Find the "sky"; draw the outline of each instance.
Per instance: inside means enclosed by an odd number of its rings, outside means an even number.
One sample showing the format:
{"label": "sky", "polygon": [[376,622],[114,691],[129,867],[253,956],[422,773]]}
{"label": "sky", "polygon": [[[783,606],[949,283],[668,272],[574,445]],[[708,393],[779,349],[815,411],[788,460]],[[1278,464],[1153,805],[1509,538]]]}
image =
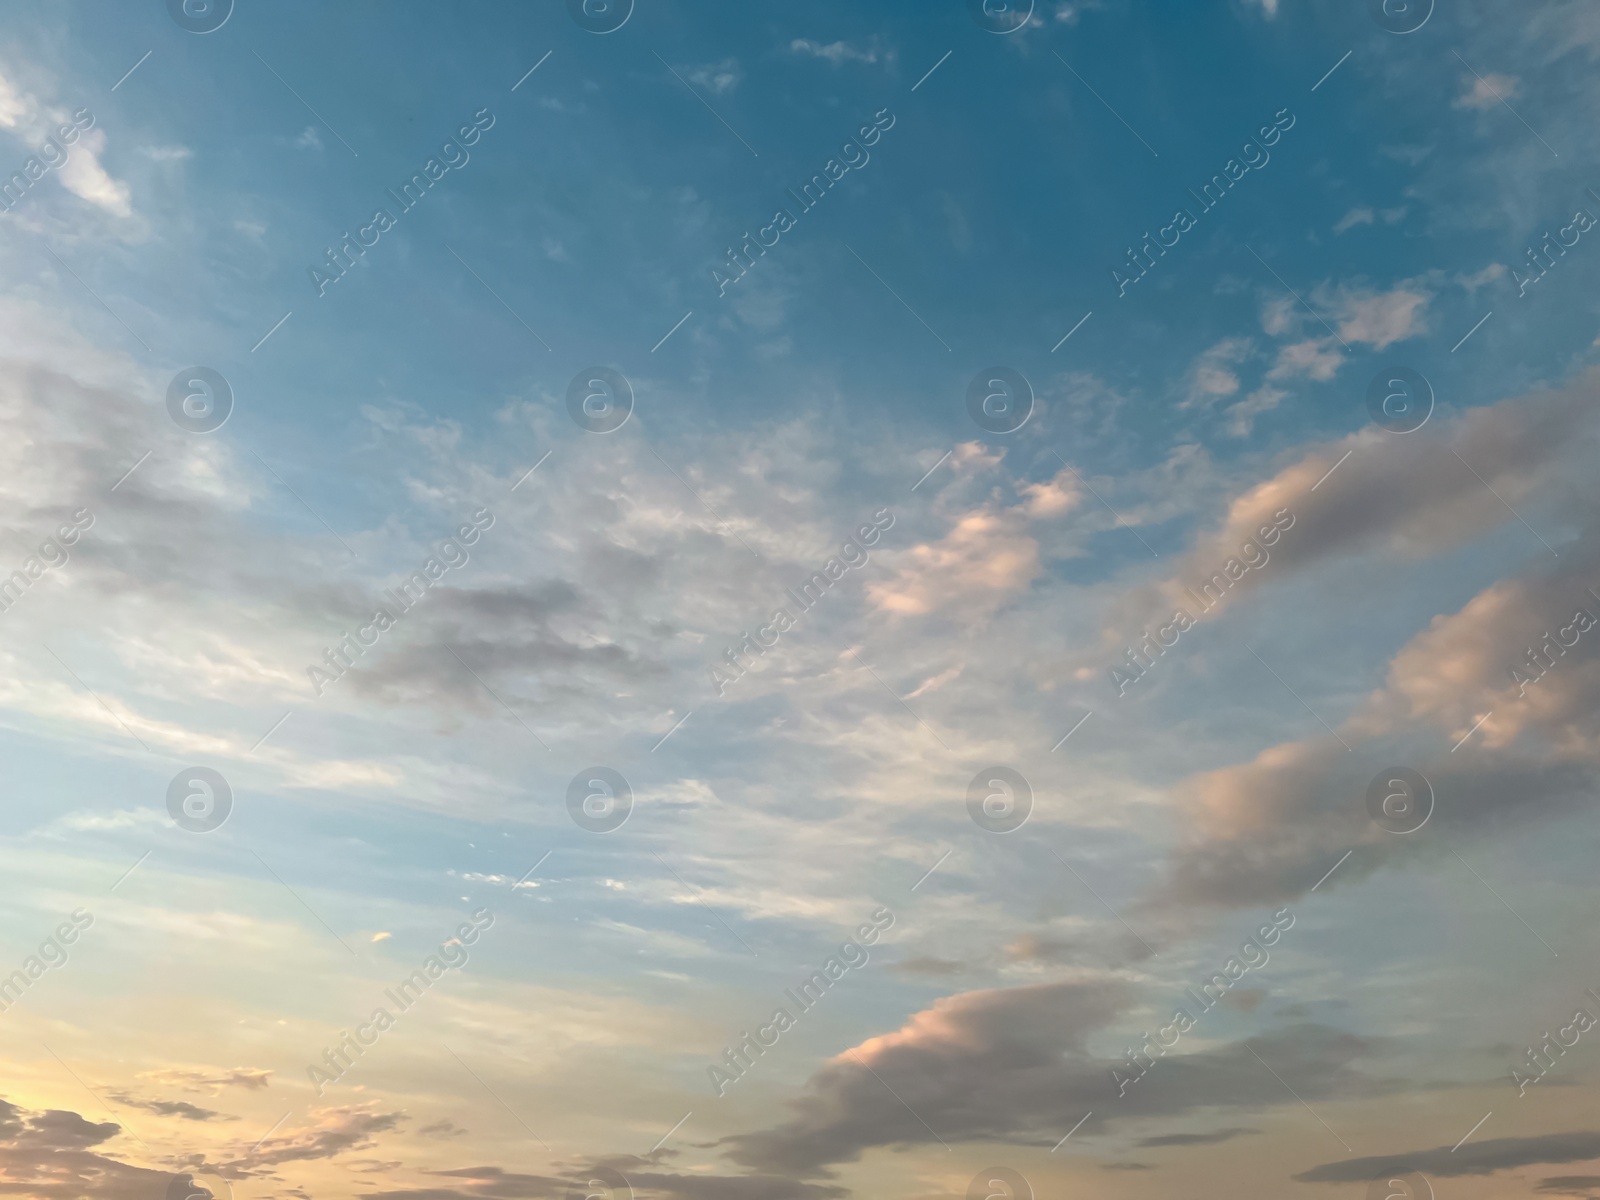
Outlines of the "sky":
{"label": "sky", "polygon": [[1600,12],[1587,0],[892,0],[733,5],[712,0],[570,0],[534,5],[69,0],[10,9],[0,30],[0,634],[0,1195],[92,1200],[757,1200],[1327,1197],[1600,1197],[1600,938],[1594,931],[1600,736],[1600,417],[1600,133]]}

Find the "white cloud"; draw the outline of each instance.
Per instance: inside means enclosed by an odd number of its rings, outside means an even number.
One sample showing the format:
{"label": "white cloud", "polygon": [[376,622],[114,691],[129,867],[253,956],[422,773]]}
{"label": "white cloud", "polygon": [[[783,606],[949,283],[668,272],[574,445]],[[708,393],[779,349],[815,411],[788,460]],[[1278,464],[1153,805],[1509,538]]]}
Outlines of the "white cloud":
{"label": "white cloud", "polygon": [[1341,234],[1358,225],[1370,225],[1374,223],[1376,214],[1372,208],[1366,207],[1351,208],[1333,227],[1335,234]]}
{"label": "white cloud", "polygon": [[18,91],[4,76],[0,74],[0,125],[8,129],[13,129],[27,112],[30,106]]}
{"label": "white cloud", "polygon": [[1275,408],[1289,393],[1281,389],[1267,385],[1255,390],[1243,400],[1227,408],[1224,413],[1229,419],[1226,428],[1230,436],[1245,437],[1252,433],[1254,418]]}
{"label": "white cloud", "polygon": [[1475,75],[1463,77],[1463,83],[1467,90],[1454,103],[1454,107],[1462,109],[1485,110],[1513,97],[1517,91],[1519,81],[1516,77],[1494,73],[1479,77]]}
{"label": "white cloud", "polygon": [[[129,185],[111,177],[99,161],[106,144],[105,131],[91,123],[70,147],[63,147],[67,159],[52,172],[68,191],[118,217],[127,217],[132,214]],[[38,145],[55,136],[61,127],[77,123],[67,109],[45,103],[19,89],[0,74],[0,124],[15,131],[29,144]],[[92,111],[86,119],[93,122]]]}
{"label": "white cloud", "polygon": [[856,61],[869,64],[877,62],[879,58],[879,52],[873,47],[858,49],[843,41],[836,41],[825,44],[807,38],[796,38],[791,41],[789,48],[794,53],[825,59],[837,67],[848,61]]}
{"label": "white cloud", "polygon": [[742,81],[743,75],[741,66],[737,58],[729,58],[719,62],[701,65],[687,69],[687,77],[690,82],[703,88],[715,95],[721,95],[732,91]]}
{"label": "white cloud", "polygon": [[1102,0],[1063,0],[1056,6],[1055,19],[1059,24],[1076,25],[1084,12],[1101,10],[1103,6]]}
{"label": "white cloud", "polygon": [[1358,292],[1347,292],[1341,299],[1339,333],[1347,342],[1365,343],[1380,351],[1392,344],[1427,332],[1426,309],[1432,295],[1416,286],[1402,284],[1387,292],[1363,294]]}
{"label": "white cloud", "polygon": [[1330,338],[1313,338],[1281,346],[1276,362],[1267,375],[1268,380],[1280,381],[1302,377],[1321,382],[1331,380],[1345,360],[1344,354],[1336,348]]}
{"label": "white cloud", "polygon": [[1241,389],[1241,381],[1234,368],[1251,356],[1254,346],[1250,338],[1226,338],[1209,348],[1198,357],[1190,371],[1188,394],[1179,407],[1186,408],[1208,405],[1217,397],[1233,395]]}
{"label": "white cloud", "polygon": [[57,171],[63,187],[89,202],[117,216],[131,216],[130,189],[126,183],[113,179],[102,166],[98,157],[105,147],[105,133],[97,128],[84,132],[70,157]]}

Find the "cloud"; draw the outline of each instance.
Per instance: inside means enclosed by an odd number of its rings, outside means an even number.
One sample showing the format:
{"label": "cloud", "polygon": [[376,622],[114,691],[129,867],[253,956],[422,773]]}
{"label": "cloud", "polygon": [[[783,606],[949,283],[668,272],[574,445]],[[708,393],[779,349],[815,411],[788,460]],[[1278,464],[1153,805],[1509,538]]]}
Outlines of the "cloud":
{"label": "cloud", "polygon": [[1225,339],[1201,353],[1191,368],[1187,397],[1180,404],[1181,409],[1209,405],[1215,398],[1235,394],[1240,390],[1241,381],[1234,367],[1250,357],[1255,345],[1250,338],[1236,337]]}
{"label": "cloud", "polygon": [[1341,234],[1358,225],[1370,225],[1374,223],[1376,214],[1372,208],[1368,207],[1351,208],[1333,227],[1335,234]]}
{"label": "cloud", "polygon": [[[1131,1003],[1131,986],[1113,975],[1082,975],[1070,980],[959,993],[913,1015],[898,1031],[870,1039],[834,1058],[811,1076],[787,1118],[775,1126],[722,1139],[730,1159],[747,1167],[805,1178],[858,1158],[869,1148],[988,1140],[1048,1148],[1092,1110],[1090,1133],[1112,1121],[1234,1107],[1252,1109],[1294,1102],[1260,1060],[1296,1082],[1296,1091],[1306,1099],[1384,1094],[1395,1086],[1369,1078],[1353,1064],[1376,1051],[1376,1044],[1342,1031],[1304,1023],[1251,1040],[1164,1058],[1122,1097],[1110,1073],[1124,1061],[1097,1058],[1088,1048],[1090,1040],[1111,1042],[1111,1025],[1123,1018]],[[892,1091],[903,1103],[884,1103]]]}
{"label": "cloud", "polygon": [[1153,1136],[1140,1139],[1135,1144],[1142,1148],[1218,1144],[1240,1136],[1259,1133],[1261,1130],[1251,1127],[1230,1127],[1203,1133],[1185,1133]]}
{"label": "cloud", "polygon": [[837,67],[848,61],[856,61],[869,64],[879,61],[879,53],[875,46],[858,49],[843,41],[836,41],[826,44],[806,38],[796,38],[789,43],[789,50],[795,53],[825,59]]}
{"label": "cloud", "polygon": [[[1384,833],[1369,820],[1365,800],[1379,746],[1357,757],[1331,737],[1268,747],[1250,762],[1200,774],[1177,785],[1172,793],[1178,806],[1190,806],[1190,833],[1171,860],[1167,876],[1143,906],[1181,914],[1202,906],[1245,907],[1281,903],[1305,894],[1350,848],[1358,851],[1328,884],[1329,888],[1348,886],[1392,859],[1422,852],[1416,843]],[[1546,818],[1577,811],[1596,784],[1596,771],[1581,763],[1550,762],[1543,754],[1498,756],[1463,765],[1446,744],[1427,756],[1413,746],[1403,759],[1428,780],[1436,796],[1448,796],[1453,828],[1460,832],[1488,829],[1524,815]]]}
{"label": "cloud", "polygon": [[1289,394],[1286,390],[1266,385],[1255,390],[1242,400],[1228,407],[1223,414],[1229,419],[1225,430],[1232,437],[1247,437],[1252,431],[1255,418],[1276,408]]}
{"label": "cloud", "polygon": [[583,1192],[587,1180],[626,1181],[615,1189],[618,1194],[646,1195],[664,1200],[840,1200],[848,1194],[845,1188],[826,1184],[804,1182],[768,1175],[740,1175],[680,1174],[662,1170],[659,1164],[674,1155],[672,1151],[657,1151],[646,1157],[610,1156],[573,1164],[561,1177],[510,1172],[496,1166],[477,1166],[429,1173],[450,1183],[436,1187],[412,1188],[365,1193],[369,1200],[560,1200]]}
{"label": "cloud", "polygon": [[1519,83],[1517,77],[1494,73],[1483,76],[1470,75],[1461,77],[1465,92],[1452,103],[1458,109],[1486,110],[1516,95]]}
{"label": "cloud", "polygon": [[128,1164],[93,1150],[122,1132],[115,1122],[90,1123],[74,1112],[58,1110],[29,1111],[0,1099],[0,1192],[23,1195],[35,1200],[143,1200],[162,1195],[174,1175]]}
{"label": "cloud", "polygon": [[[80,125],[82,131],[73,145],[65,147],[66,159],[53,173],[65,189],[118,218],[132,216],[129,185],[111,177],[99,161],[107,143],[103,128],[92,125],[85,129]],[[0,74],[0,124],[14,131],[27,142],[37,145],[55,136],[61,126],[75,124],[73,113],[65,108],[43,102],[19,89]]]}
{"label": "cloud", "polygon": [[1104,9],[1103,0],[1058,0],[1054,15],[1056,22],[1072,26],[1077,25],[1084,12],[1097,11]]}
{"label": "cloud", "polygon": [[959,664],[933,676],[921,683],[912,691],[906,694],[903,699],[907,700],[914,699],[922,695],[939,689],[959,676],[963,669]]}
{"label": "cloud", "polygon": [[686,77],[692,84],[696,84],[715,95],[722,95],[732,91],[742,81],[743,75],[741,66],[737,58],[729,58],[716,62],[685,68]]}
{"label": "cloud", "polygon": [[1021,935],[1006,946],[1004,952],[1007,959],[1013,962],[1063,963],[1072,961],[1082,954],[1083,948],[1079,943],[1044,937],[1030,933]]}
{"label": "cloud", "polygon": [[1083,501],[1083,492],[1076,475],[1064,468],[1048,481],[1023,483],[1018,489],[1024,498],[1024,510],[1029,517],[1039,519],[1060,516],[1075,509]]}
{"label": "cloud", "polygon": [[1570,1195],[1587,1196],[1600,1191],[1600,1176],[1592,1175],[1546,1177],[1535,1188],[1536,1192]]}
{"label": "cloud", "polygon": [[1600,1158],[1600,1132],[1583,1131],[1528,1137],[1511,1137],[1485,1140],[1458,1147],[1442,1146],[1410,1153],[1365,1157],[1324,1164],[1292,1177],[1299,1182],[1367,1182],[1387,1173],[1419,1172],[1438,1177],[1480,1176],[1511,1168],[1544,1163],[1562,1163]]}
{"label": "cloud", "polygon": [[8,129],[14,129],[31,108],[30,101],[23,96],[13,84],[0,74],[0,125]]}
{"label": "cloud", "polygon": [[1457,273],[1453,280],[1470,293],[1475,293],[1481,287],[1499,280],[1506,274],[1507,268],[1504,264],[1496,262],[1489,264],[1480,271],[1470,274]]}
{"label": "cloud", "polygon": [[[1521,575],[1486,585],[1454,610],[1436,616],[1392,654],[1383,684],[1336,724],[1339,734],[1270,746],[1246,761],[1192,775],[1171,788],[1171,799],[1188,827],[1148,905],[1175,915],[1201,906],[1279,903],[1304,893],[1353,847],[1359,851],[1329,885],[1342,887],[1416,848],[1375,828],[1365,813],[1365,791],[1383,762],[1407,762],[1448,798],[1457,830],[1482,830],[1514,813],[1549,817],[1572,811],[1600,772],[1600,640],[1578,632],[1574,616],[1581,607],[1600,617],[1600,603],[1586,591],[1600,575],[1600,547],[1581,535],[1556,559],[1541,558],[1538,542],[1528,539],[1531,564]],[[1593,403],[1600,377],[1589,373],[1563,388],[1502,401],[1401,437],[1370,429],[1307,456],[1235,498],[1220,529],[1200,535],[1168,581],[1118,596],[1111,644],[1178,606],[1194,614],[1200,584],[1281,508],[1296,515],[1260,570],[1245,573],[1211,612],[1272,581],[1289,587],[1295,576],[1323,565],[1367,555],[1366,569],[1439,555],[1516,520],[1506,506],[1537,519],[1542,508],[1583,532],[1600,522],[1592,491],[1585,484],[1598,435]],[[1546,648],[1547,666],[1510,674],[1548,632],[1567,645]],[[1470,767],[1449,749],[1475,728],[1479,744]]]}
{"label": "cloud", "polygon": [[266,1089],[273,1071],[266,1069],[236,1067],[231,1069],[217,1070],[173,1067],[140,1073],[137,1077],[157,1083],[191,1089],[204,1089],[214,1094],[224,1087],[236,1086],[251,1090]]}
{"label": "cloud", "polygon": [[1339,296],[1336,310],[1340,314],[1339,333],[1347,342],[1368,344],[1377,350],[1383,350],[1393,343],[1426,333],[1428,329],[1425,311],[1432,295],[1415,285],[1401,285],[1387,292],[1379,293],[1345,292]]}
{"label": "cloud", "polygon": [[887,581],[870,583],[866,592],[877,610],[901,616],[923,615],[967,601],[986,608],[1007,594],[1021,590],[1039,573],[1038,543],[1028,534],[1019,512],[989,505],[961,514],[943,538],[918,544],[905,551],[882,553],[895,574]]}
{"label": "cloud", "polygon": [[239,1120],[239,1118],[213,1110],[200,1107],[185,1101],[170,1101],[142,1098],[121,1091],[107,1093],[120,1103],[163,1116],[173,1116],[196,1122]]}
{"label": "cloud", "polygon": [[890,964],[889,970],[898,974],[936,978],[949,977],[966,973],[969,969],[967,965],[958,961],[929,956],[917,956]]}
{"label": "cloud", "polygon": [[262,1142],[239,1160],[223,1164],[218,1171],[226,1175],[231,1172],[258,1173],[262,1167],[275,1166],[289,1162],[331,1159],[347,1151],[368,1149],[375,1145],[375,1135],[396,1129],[404,1117],[402,1112],[376,1112],[371,1104],[336,1106],[312,1109],[301,1124]]}
{"label": "cloud", "polygon": [[[1404,280],[1384,292],[1362,285],[1321,283],[1312,291],[1310,307],[1316,313],[1331,314],[1339,337],[1345,344],[1367,344],[1380,351],[1393,343],[1427,333],[1426,310],[1433,294],[1420,279]],[[1307,312],[1291,297],[1273,294],[1262,303],[1261,320],[1263,330],[1276,338],[1310,328],[1318,342],[1325,337],[1324,323]],[[1296,355],[1309,355],[1305,342],[1296,343]],[[1294,364],[1280,356],[1280,367],[1291,372]],[[1332,378],[1330,372],[1313,378]]]}
{"label": "cloud", "polygon": [[1295,520],[1267,550],[1271,561],[1222,592],[1224,606],[1271,580],[1280,581],[1329,561],[1372,553],[1408,562],[1451,549],[1516,519],[1505,505],[1522,512],[1535,494],[1560,511],[1572,514],[1593,506],[1582,486],[1582,454],[1592,451],[1600,431],[1592,400],[1600,387],[1600,371],[1592,371],[1559,390],[1537,392],[1433,422],[1415,433],[1401,436],[1370,426],[1331,445],[1313,448],[1268,479],[1233,497],[1219,526],[1200,534],[1165,582],[1137,588],[1117,599],[1118,622],[1107,639],[1117,645],[1178,606],[1198,616],[1192,594],[1273,523],[1279,510],[1293,514]]}
{"label": "cloud", "polygon": [[1280,347],[1276,361],[1267,374],[1268,380],[1279,381],[1302,377],[1321,382],[1331,380],[1346,360],[1331,338],[1313,338]]}

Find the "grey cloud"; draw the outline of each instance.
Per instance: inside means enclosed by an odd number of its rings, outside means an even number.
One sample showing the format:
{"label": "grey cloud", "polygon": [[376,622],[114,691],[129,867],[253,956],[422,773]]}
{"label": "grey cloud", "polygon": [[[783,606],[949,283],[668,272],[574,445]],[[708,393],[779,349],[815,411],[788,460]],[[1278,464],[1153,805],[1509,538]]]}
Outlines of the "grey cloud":
{"label": "grey cloud", "polygon": [[1562,388],[1510,399],[1450,418],[1439,414],[1420,430],[1401,436],[1370,426],[1334,444],[1305,453],[1265,481],[1232,498],[1220,526],[1200,536],[1169,579],[1139,588],[1118,600],[1113,643],[1135,636],[1158,617],[1168,618],[1176,606],[1198,616],[1190,591],[1222,570],[1281,508],[1293,512],[1296,522],[1269,547],[1270,560],[1223,590],[1223,606],[1263,584],[1351,555],[1375,551],[1407,560],[1440,553],[1516,519],[1497,495],[1526,517],[1536,494],[1542,506],[1571,518],[1595,513],[1596,503],[1587,478],[1597,431],[1594,398],[1600,387],[1599,370],[1588,372]]}
{"label": "grey cloud", "polygon": [[1240,1136],[1258,1133],[1258,1129],[1247,1127],[1232,1127],[1203,1133],[1189,1133],[1164,1135],[1142,1138],[1136,1144],[1143,1148],[1213,1144],[1224,1142]]}
{"label": "grey cloud", "polygon": [[1536,1192],[1575,1195],[1585,1195],[1600,1191],[1600,1176],[1592,1175],[1546,1177],[1535,1188]]}
{"label": "grey cloud", "polygon": [[759,1174],[734,1176],[677,1174],[660,1170],[660,1163],[672,1154],[658,1151],[647,1158],[615,1156],[575,1165],[566,1177],[517,1173],[491,1166],[470,1167],[432,1173],[443,1179],[460,1180],[457,1185],[369,1193],[370,1200],[559,1200],[580,1193],[581,1182],[603,1172],[621,1173],[635,1195],[661,1196],[664,1200],[838,1200],[848,1194],[844,1188]]}
{"label": "grey cloud", "polygon": [[1439,850],[1415,839],[1389,834],[1371,825],[1366,808],[1366,790],[1373,776],[1386,766],[1410,765],[1430,780],[1438,806],[1448,806],[1452,832],[1480,832],[1530,816],[1545,819],[1578,810],[1593,795],[1597,771],[1583,763],[1551,761],[1542,755],[1503,753],[1461,763],[1435,740],[1429,755],[1397,748],[1393,742],[1372,744],[1353,756],[1331,737],[1271,748],[1256,759],[1191,778],[1175,790],[1192,818],[1189,838],[1174,854],[1164,881],[1138,904],[1142,910],[1181,913],[1197,906],[1242,907],[1280,903],[1305,894],[1350,849],[1357,851],[1330,880],[1327,888],[1346,887],[1394,860]]}
{"label": "grey cloud", "polygon": [[236,1067],[231,1069],[164,1068],[142,1073],[137,1077],[160,1083],[192,1089],[197,1087],[204,1088],[214,1093],[224,1086],[238,1086],[251,1090],[267,1088],[272,1073],[270,1069]]}
{"label": "grey cloud", "polygon": [[962,993],[912,1016],[903,1028],[835,1057],[810,1078],[787,1120],[769,1128],[724,1139],[730,1159],[747,1167],[805,1177],[856,1159],[869,1148],[987,1139],[1048,1148],[1092,1110],[1087,1136],[1115,1120],[1170,1116],[1205,1109],[1270,1107],[1293,1101],[1260,1060],[1265,1059],[1307,1099],[1385,1094],[1396,1086],[1365,1074],[1355,1064],[1375,1051],[1375,1042],[1313,1023],[1295,1026],[1252,1040],[1164,1058],[1120,1098],[1110,1072],[1123,1061],[1096,1058],[1086,1049],[1089,1036],[1110,1028],[1130,1002],[1130,988],[1119,980],[1107,978]]}
{"label": "grey cloud", "polygon": [[916,956],[889,965],[889,969],[897,974],[937,978],[948,977],[966,973],[970,968],[962,962],[930,956]]}
{"label": "grey cloud", "polygon": [[1015,962],[1059,963],[1069,961],[1081,954],[1083,948],[1076,943],[1025,933],[1006,946],[1005,953],[1008,959]]}
{"label": "grey cloud", "polygon": [[174,1116],[193,1121],[232,1121],[240,1118],[214,1110],[204,1108],[185,1101],[169,1101],[143,1098],[126,1093],[113,1091],[108,1094],[119,1103],[164,1116]]}
{"label": "grey cloud", "polygon": [[72,1112],[57,1110],[32,1112],[0,1099],[0,1192],[26,1196],[33,1200],[160,1200],[173,1176],[167,1172],[149,1170],[118,1161],[91,1150],[122,1132],[116,1122],[93,1123]]}
{"label": "grey cloud", "polygon": [[1600,1132],[1580,1131],[1529,1137],[1514,1137],[1491,1139],[1454,1148],[1445,1146],[1403,1154],[1364,1157],[1324,1164],[1292,1177],[1299,1182],[1367,1182],[1389,1172],[1419,1171],[1435,1177],[1480,1176],[1507,1169],[1536,1164],[1584,1161],[1600,1157]]}
{"label": "grey cloud", "polygon": [[444,696],[484,711],[497,708],[480,679],[505,696],[499,682],[514,694],[531,693],[533,702],[549,706],[581,694],[595,700],[614,691],[614,683],[667,678],[668,668],[651,654],[611,641],[597,603],[566,582],[546,581],[522,588],[500,587],[472,591],[455,588],[437,588],[399,620],[396,630],[355,663],[348,678],[356,693],[394,703],[436,703]]}

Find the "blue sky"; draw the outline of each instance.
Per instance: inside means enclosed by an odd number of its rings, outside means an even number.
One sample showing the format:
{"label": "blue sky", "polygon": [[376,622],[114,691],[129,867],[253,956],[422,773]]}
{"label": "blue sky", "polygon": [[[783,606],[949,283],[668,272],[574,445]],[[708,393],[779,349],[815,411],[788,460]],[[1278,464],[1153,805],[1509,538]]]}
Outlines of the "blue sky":
{"label": "blue sky", "polygon": [[[1600,173],[1588,124],[1600,22],[1583,2],[1440,3],[1414,32],[1387,31],[1362,3],[1039,0],[1014,32],[986,31],[962,2],[763,6],[643,0],[617,30],[591,33],[562,6],[238,4],[215,30],[190,32],[157,3],[16,13],[0,38],[0,181],[77,120],[61,159],[0,216],[0,400],[5,412],[0,578],[21,571],[0,621],[6,972],[23,971],[0,1021],[0,1182],[21,1196],[155,1197],[186,1173],[234,1196],[556,1197],[593,1178],[639,1200],[934,1198],[1016,1171],[1008,1194],[1332,1193],[1400,1172],[1461,1196],[1600,1194],[1600,1132],[1580,1115],[1593,1033],[1522,1085],[1526,1051],[1589,1010],[1596,711],[1600,570],[1591,479]],[[721,1096],[708,1069],[881,910],[893,926]],[[483,909],[494,923],[334,1084],[308,1069]],[[1294,925],[1128,1089],[1111,1073],[1278,913]],[[1427,778],[1436,804],[1422,828],[1396,835],[1368,815],[1367,790],[1402,765]],[[1027,379],[1035,404],[1021,428],[995,434],[970,418],[967,387],[1000,366]],[[226,379],[234,404],[220,428],[195,433],[169,416],[168,387],[198,366]],[[1000,834],[968,814],[969,786],[1003,765],[1029,782],[1027,822]],[[1366,397],[1401,367],[1428,380],[1432,416],[1406,434],[1375,424]],[[226,779],[233,806],[205,833],[173,820],[168,789],[201,766]],[[617,371],[634,398],[622,427],[594,433],[568,415],[569,387]],[[633,808],[609,833],[583,828],[566,799],[599,766],[627,780]],[[383,207],[394,223],[321,293],[309,269]],[[793,225],[725,287],[712,272],[783,208]],[[784,606],[792,620],[719,691],[713,669]],[[372,641],[320,695],[308,670],[348,633]],[[388,590],[433,564],[427,597],[376,630]],[[77,909],[93,921],[50,969],[27,965]],[[83,511],[94,519],[47,571],[39,547]],[[1130,249],[1176,234],[1138,282],[1120,285]],[[788,591],[834,567],[827,597],[801,612]],[[439,178],[408,211],[385,191],[430,170]],[[882,534],[843,570],[844,541],[876,518]],[[810,209],[789,193],[831,169],[838,182]],[[1551,632],[1536,682],[1510,673]],[[1226,597],[1203,612],[1191,593],[1222,575]],[[1236,176],[1212,208],[1189,190]],[[1525,253],[1553,237],[1536,284]]]}

